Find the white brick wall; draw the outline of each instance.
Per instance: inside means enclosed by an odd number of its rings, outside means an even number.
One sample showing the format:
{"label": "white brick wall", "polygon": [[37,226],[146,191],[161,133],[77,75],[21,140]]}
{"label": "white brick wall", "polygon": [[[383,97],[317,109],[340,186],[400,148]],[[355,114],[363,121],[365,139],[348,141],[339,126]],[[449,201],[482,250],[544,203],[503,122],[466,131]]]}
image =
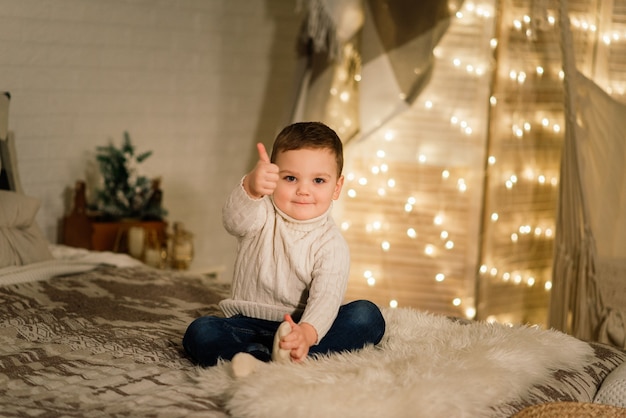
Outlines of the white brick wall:
{"label": "white brick wall", "polygon": [[51,241],[56,243],[58,223],[67,209],[67,195],[77,179],[88,179],[95,147],[112,141],[119,144],[126,129],[139,151],[153,150],[154,154],[141,167],[146,175],[163,177],[164,203],[170,213],[168,221],[183,221],[195,234],[196,255],[194,267],[219,264],[230,270],[234,257],[235,241],[224,232],[221,223],[221,207],[226,195],[254,161],[256,141],[270,143],[283,122],[282,118],[293,83],[295,44],[300,19],[295,10],[295,0],[54,0],[0,0],[0,90],[10,91],[12,95],[9,119],[10,129],[15,132],[22,180],[26,193],[42,200],[38,221]]}

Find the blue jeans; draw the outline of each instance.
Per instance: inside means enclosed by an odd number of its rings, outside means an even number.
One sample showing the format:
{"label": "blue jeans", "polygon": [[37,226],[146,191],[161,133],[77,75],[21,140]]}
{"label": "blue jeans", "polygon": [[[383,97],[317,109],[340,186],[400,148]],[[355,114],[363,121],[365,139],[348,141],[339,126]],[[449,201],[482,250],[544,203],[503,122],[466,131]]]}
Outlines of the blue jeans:
{"label": "blue jeans", "polygon": [[[234,355],[240,352],[247,352],[262,361],[270,361],[274,336],[281,322],[271,321],[238,315],[228,318],[209,316],[197,318],[189,325],[183,338],[183,346],[185,350],[196,363],[203,367],[216,365],[218,359],[231,360]],[[359,300],[341,306],[331,328],[318,344],[310,347],[308,355],[355,350],[362,348],[368,344],[377,344],[383,337],[385,330],[385,321],[378,307],[370,301]]]}

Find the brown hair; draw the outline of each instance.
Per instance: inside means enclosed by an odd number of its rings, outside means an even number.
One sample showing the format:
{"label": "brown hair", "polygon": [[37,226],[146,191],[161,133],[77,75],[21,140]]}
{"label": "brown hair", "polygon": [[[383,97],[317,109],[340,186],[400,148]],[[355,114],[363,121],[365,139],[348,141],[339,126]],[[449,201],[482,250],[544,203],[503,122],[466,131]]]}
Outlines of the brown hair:
{"label": "brown hair", "polygon": [[340,177],[343,167],[343,150],[342,143],[335,131],[324,124],[320,122],[298,122],[287,126],[277,135],[273,145],[271,157],[271,162],[275,164],[276,156],[281,152],[302,149],[328,149],[335,155],[338,177]]}

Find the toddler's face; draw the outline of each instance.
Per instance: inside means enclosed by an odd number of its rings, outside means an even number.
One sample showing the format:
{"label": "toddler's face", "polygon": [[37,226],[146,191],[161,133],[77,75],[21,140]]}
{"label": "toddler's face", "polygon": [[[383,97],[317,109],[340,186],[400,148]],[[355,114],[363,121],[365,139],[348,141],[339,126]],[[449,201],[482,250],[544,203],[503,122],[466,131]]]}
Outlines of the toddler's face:
{"label": "toddler's face", "polygon": [[279,209],[291,217],[298,220],[308,220],[319,216],[328,210],[332,201],[338,199],[343,183],[343,176],[338,178],[336,161],[333,153],[327,149],[299,149],[281,152],[276,156],[275,163],[279,168],[279,180],[273,195],[274,202]]}

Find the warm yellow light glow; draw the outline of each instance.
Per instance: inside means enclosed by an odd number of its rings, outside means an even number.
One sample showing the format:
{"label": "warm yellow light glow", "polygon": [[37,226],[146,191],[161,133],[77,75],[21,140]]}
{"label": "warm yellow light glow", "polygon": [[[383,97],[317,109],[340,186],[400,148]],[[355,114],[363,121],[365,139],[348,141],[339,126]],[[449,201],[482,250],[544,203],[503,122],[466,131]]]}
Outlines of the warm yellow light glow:
{"label": "warm yellow light glow", "polygon": [[481,265],[479,270],[481,274],[483,274],[487,272],[488,268],[485,264]]}
{"label": "warm yellow light glow", "polygon": [[547,281],[544,285],[544,289],[547,290],[551,290],[552,286],[552,282],[551,281]]}
{"label": "warm yellow light glow", "polygon": [[418,162],[422,164],[426,162],[427,160],[426,156],[424,154],[420,154],[418,157]]}
{"label": "warm yellow light glow", "polygon": [[390,308],[394,308],[394,309],[398,307],[398,301],[394,299],[392,300],[390,300],[389,304]]}
{"label": "warm yellow light glow", "polygon": [[438,273],[437,275],[436,273],[435,280],[438,282],[443,282],[445,279],[445,275],[442,273]]}
{"label": "warm yellow light glow", "polygon": [[426,255],[431,256],[433,255],[435,250],[433,245],[429,244],[425,246],[425,250],[424,251]]}
{"label": "warm yellow light glow", "polygon": [[407,212],[407,213],[412,211],[413,207],[414,206],[409,203],[406,203],[404,207],[405,212]]}
{"label": "warm yellow light glow", "polygon": [[444,240],[448,238],[448,234],[449,235],[447,231],[443,230],[440,234],[440,238]]}
{"label": "warm yellow light glow", "polygon": [[462,302],[463,301],[459,298],[455,298],[454,300],[453,298],[452,304],[455,306],[460,306]]}
{"label": "warm yellow light glow", "polygon": [[355,198],[357,195],[356,191],[353,189],[349,189],[347,192],[348,196],[351,198]]}
{"label": "warm yellow light glow", "polygon": [[415,239],[417,237],[417,233],[415,229],[413,228],[408,228],[407,231],[407,235],[411,238]]}
{"label": "warm yellow light glow", "polygon": [[377,280],[373,277],[371,277],[367,279],[367,284],[371,287],[375,285],[376,281]]}
{"label": "warm yellow light glow", "polygon": [[475,317],[476,313],[476,309],[473,307],[468,307],[467,309],[466,307],[465,314],[466,318],[471,319],[472,319]]}
{"label": "warm yellow light glow", "polygon": [[433,222],[435,225],[442,225],[443,223],[443,215],[441,214],[437,214],[434,219]]}
{"label": "warm yellow light glow", "polygon": [[442,173],[442,178],[446,179],[449,178],[450,174],[451,173],[447,170],[443,170]]}
{"label": "warm yellow light glow", "polygon": [[496,162],[497,161],[495,156],[489,156],[488,159],[488,164],[490,165],[494,165]]}
{"label": "warm yellow light glow", "polygon": [[345,221],[341,223],[341,228],[343,231],[347,231],[350,227],[350,223],[347,221]]}
{"label": "warm yellow light glow", "polygon": [[496,222],[497,221],[499,217],[498,213],[495,213],[495,212],[491,214],[491,217],[490,217],[493,222]]}
{"label": "warm yellow light glow", "polygon": [[386,252],[389,251],[391,246],[389,242],[387,241],[383,241],[381,244],[381,246],[382,250]]}
{"label": "warm yellow light glow", "polygon": [[425,108],[430,109],[432,109],[433,105],[433,102],[429,100],[428,99],[425,103]]}
{"label": "warm yellow light glow", "polygon": [[363,177],[361,177],[360,179],[359,177],[358,183],[363,186],[367,185],[368,181],[367,178]]}
{"label": "warm yellow light glow", "polygon": [[384,137],[385,140],[387,141],[391,141],[393,140],[395,135],[393,131],[386,131]]}
{"label": "warm yellow light glow", "polygon": [[518,235],[517,233],[513,233],[512,235],[511,233],[511,241],[513,242],[517,242],[518,240]]}
{"label": "warm yellow light glow", "polygon": [[450,250],[454,248],[454,242],[450,240],[445,243],[445,245],[446,249]]}
{"label": "warm yellow light glow", "polygon": [[396,183],[395,179],[388,179],[387,183],[388,187],[392,188],[395,187]]}

